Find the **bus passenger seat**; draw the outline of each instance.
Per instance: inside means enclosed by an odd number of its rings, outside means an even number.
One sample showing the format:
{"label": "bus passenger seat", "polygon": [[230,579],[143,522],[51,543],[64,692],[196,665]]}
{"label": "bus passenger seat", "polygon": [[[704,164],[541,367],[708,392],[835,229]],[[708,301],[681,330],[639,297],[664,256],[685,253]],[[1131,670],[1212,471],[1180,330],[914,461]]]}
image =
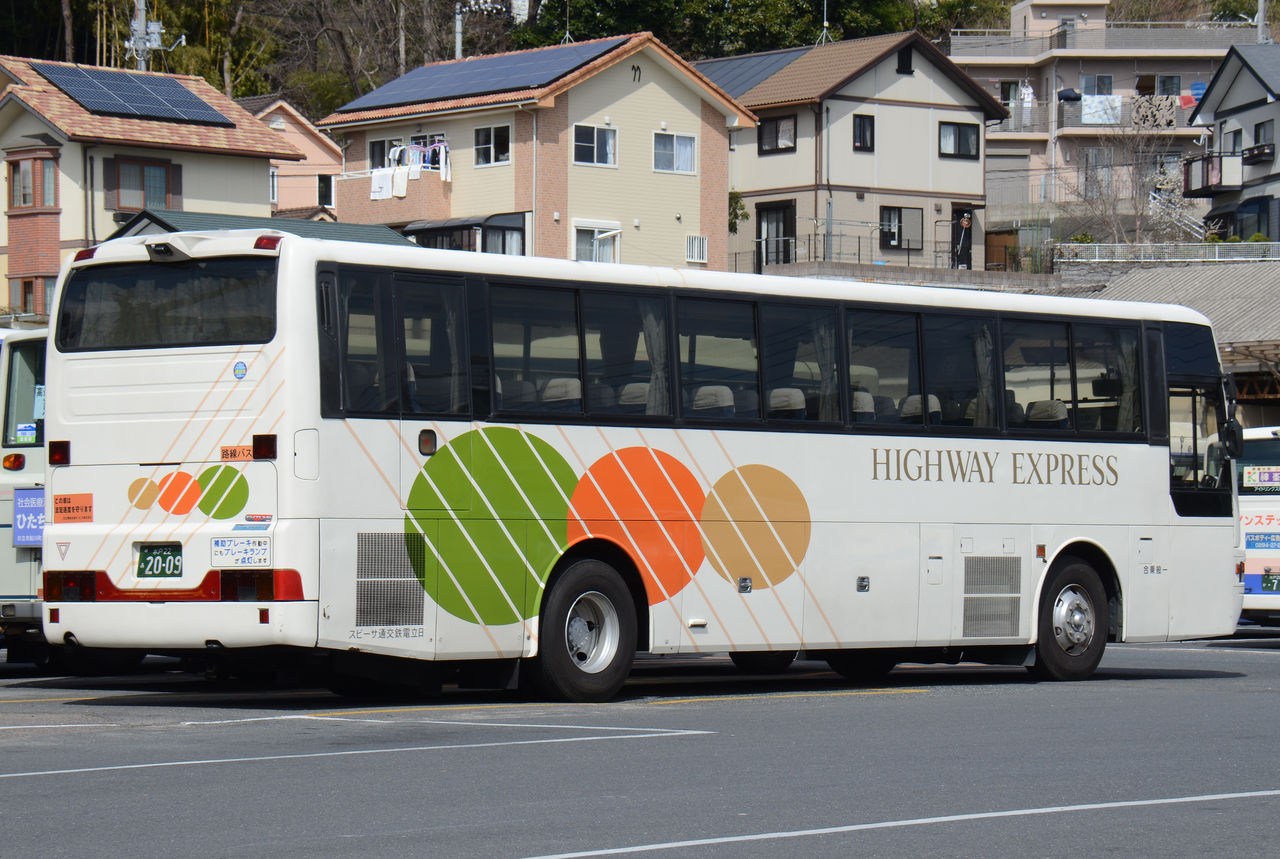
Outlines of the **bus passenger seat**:
{"label": "bus passenger seat", "polygon": [[624,385],[619,393],[618,400],[619,411],[626,414],[642,414],[646,413],[650,382],[633,382]]}
{"label": "bus passenger seat", "polygon": [[877,415],[877,408],[874,396],[866,391],[852,391],[852,416],[855,423],[864,423],[875,422]]}
{"label": "bus passenger seat", "polygon": [[736,391],[733,395],[734,405],[734,414],[739,417],[759,418],[759,395],[753,390],[745,389]]}
{"label": "bus passenger seat", "polygon": [[[902,400],[899,409],[899,418],[904,423],[921,423],[921,407],[922,399],[921,395],[909,395]],[[938,424],[941,420],[941,405],[937,396],[930,394],[927,399],[928,419],[929,424]]]}
{"label": "bus passenger seat", "polygon": [[722,385],[705,385],[694,390],[691,402],[691,416],[701,418],[730,417],[734,416],[734,401],[732,392],[728,386]]}
{"label": "bus passenger seat", "polygon": [[775,419],[805,420],[806,415],[805,398],[802,390],[794,387],[773,388],[769,393],[769,399],[768,418]]}
{"label": "bus passenger seat", "polygon": [[519,380],[514,375],[500,374],[497,379],[498,404],[500,408],[511,410],[526,410],[535,407],[537,399],[536,387],[532,382]]}
{"label": "bus passenger seat", "polygon": [[544,410],[560,412],[575,412],[580,413],[582,409],[582,385],[579,379],[567,377],[549,379],[542,393],[542,406]]}
{"label": "bus passenger seat", "polygon": [[876,420],[883,420],[892,421],[897,419],[898,415],[898,410],[893,398],[891,396],[882,394],[871,394],[875,405],[875,414]]}
{"label": "bus passenger seat", "polygon": [[1016,396],[1014,391],[1010,389],[1005,389],[1005,407],[1006,421],[1008,425],[1013,426],[1021,425],[1025,424],[1026,416],[1024,409],[1017,401]]}
{"label": "bus passenger seat", "polygon": [[1067,407],[1060,399],[1033,401],[1028,405],[1026,413],[1026,425],[1030,428],[1069,428]]}

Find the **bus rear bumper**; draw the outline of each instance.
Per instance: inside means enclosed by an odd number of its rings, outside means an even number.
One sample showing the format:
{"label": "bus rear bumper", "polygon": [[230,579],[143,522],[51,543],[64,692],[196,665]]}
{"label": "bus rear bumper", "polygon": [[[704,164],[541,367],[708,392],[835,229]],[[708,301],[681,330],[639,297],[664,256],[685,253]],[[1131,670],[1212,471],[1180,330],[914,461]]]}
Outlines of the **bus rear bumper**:
{"label": "bus rear bumper", "polygon": [[219,645],[226,648],[277,646],[315,647],[317,640],[317,601],[295,601],[291,602],[270,602],[164,603],[124,602],[102,603],[86,602],[45,604],[45,637],[52,644],[62,644],[69,639],[85,647],[124,648],[152,651],[200,650]]}

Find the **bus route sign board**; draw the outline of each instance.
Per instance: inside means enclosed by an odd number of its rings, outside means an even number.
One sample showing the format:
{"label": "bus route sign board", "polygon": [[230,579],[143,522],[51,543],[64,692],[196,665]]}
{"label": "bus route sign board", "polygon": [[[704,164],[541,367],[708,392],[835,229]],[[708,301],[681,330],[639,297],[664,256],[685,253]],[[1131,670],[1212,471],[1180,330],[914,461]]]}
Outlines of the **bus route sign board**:
{"label": "bus route sign board", "polygon": [[43,528],[45,523],[44,497],[44,488],[14,488],[13,545],[17,547],[38,547],[42,545]]}
{"label": "bus route sign board", "polygon": [[1280,486],[1280,466],[1246,466],[1243,470],[1243,486]]}
{"label": "bus route sign board", "polygon": [[1246,549],[1267,550],[1273,550],[1280,551],[1280,533],[1272,533],[1246,532]]}

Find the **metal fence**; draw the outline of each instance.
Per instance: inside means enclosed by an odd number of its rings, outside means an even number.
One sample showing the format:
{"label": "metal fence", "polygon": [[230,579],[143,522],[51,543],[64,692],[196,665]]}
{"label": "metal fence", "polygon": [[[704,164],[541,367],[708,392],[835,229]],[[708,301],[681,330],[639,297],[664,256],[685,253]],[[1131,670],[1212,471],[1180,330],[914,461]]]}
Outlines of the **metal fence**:
{"label": "metal fence", "polygon": [[[919,241],[919,245],[890,250],[881,247],[878,228],[869,228],[866,233],[832,232],[828,243],[828,235],[824,232],[785,238],[755,239],[755,250],[731,253],[730,268],[737,272],[758,272],[766,265],[824,261],[837,262],[951,268],[953,244],[949,239],[926,236]],[[980,253],[980,248],[974,248],[974,253]]]}
{"label": "metal fence", "polygon": [[1280,242],[1208,242],[1194,243],[1111,244],[1107,243],[1082,244],[1066,243],[1057,245],[1054,254],[1056,264],[1107,262],[1161,262],[1166,261],[1191,262],[1280,261]]}
{"label": "metal fence", "polygon": [[941,46],[951,57],[999,57],[1034,56],[1056,49],[1076,49],[1099,50],[1218,48],[1225,50],[1233,45],[1257,43],[1257,28],[1243,22],[1235,23],[1198,21],[1194,22],[1109,22],[1101,26],[1059,27],[1044,35],[1031,36],[1009,30],[983,30],[957,29],[939,41]]}

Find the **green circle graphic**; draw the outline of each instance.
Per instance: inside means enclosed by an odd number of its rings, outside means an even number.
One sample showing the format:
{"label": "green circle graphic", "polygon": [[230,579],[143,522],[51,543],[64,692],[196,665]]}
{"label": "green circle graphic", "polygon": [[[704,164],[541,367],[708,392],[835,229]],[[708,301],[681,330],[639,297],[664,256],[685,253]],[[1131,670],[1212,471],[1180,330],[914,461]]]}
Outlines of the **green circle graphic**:
{"label": "green circle graphic", "polygon": [[246,479],[233,466],[219,465],[208,468],[196,479],[201,489],[201,496],[197,506],[205,514],[215,519],[223,520],[232,518],[244,509],[249,499],[249,488]]}
{"label": "green circle graphic", "polygon": [[447,612],[468,622],[499,625],[535,616],[546,573],[567,546],[567,518],[570,498],[579,479],[567,461],[545,441],[514,428],[488,427],[463,433],[429,458],[411,488],[405,522],[406,547],[417,576],[432,599]]}

